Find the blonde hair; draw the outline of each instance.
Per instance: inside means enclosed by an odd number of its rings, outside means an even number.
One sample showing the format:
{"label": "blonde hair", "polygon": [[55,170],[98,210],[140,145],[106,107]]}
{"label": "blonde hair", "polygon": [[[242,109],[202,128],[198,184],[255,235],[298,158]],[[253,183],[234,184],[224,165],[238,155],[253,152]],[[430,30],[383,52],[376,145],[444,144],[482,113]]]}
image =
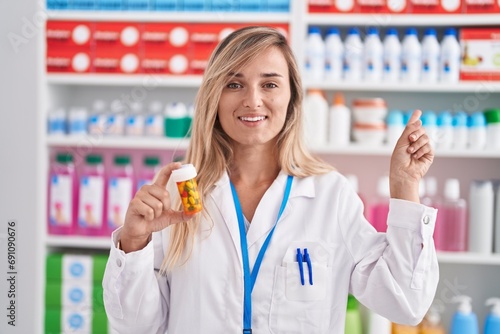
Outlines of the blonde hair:
{"label": "blonde hair", "polygon": [[[205,197],[212,187],[220,178],[226,170],[232,159],[232,147],[229,138],[222,128],[217,116],[219,100],[223,89],[230,75],[236,72],[268,49],[274,47],[280,50],[288,64],[291,94],[284,126],[278,136],[277,142],[279,165],[283,171],[298,178],[325,173],[334,170],[332,166],[311,155],[305,147],[302,135],[303,118],[302,111],[303,90],[298,68],[294,57],[285,37],[277,29],[260,26],[244,27],[235,31],[222,40],[211,55],[199,90],[196,99],[190,144],[187,151],[185,160],[195,166],[198,172],[197,180],[201,198]],[[182,258],[184,263],[188,258],[193,245],[194,239],[201,217],[198,216],[190,221],[171,226],[169,248],[162,264],[162,273],[179,263]]]}

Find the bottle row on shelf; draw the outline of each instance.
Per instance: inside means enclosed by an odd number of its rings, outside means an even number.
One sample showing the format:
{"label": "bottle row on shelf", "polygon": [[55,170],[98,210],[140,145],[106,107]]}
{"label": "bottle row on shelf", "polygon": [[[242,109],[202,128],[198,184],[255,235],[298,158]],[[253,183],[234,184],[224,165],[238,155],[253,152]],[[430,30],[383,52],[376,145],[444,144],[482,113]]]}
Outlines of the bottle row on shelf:
{"label": "bottle row on shelf", "polygon": [[436,28],[426,28],[420,41],[417,28],[407,28],[402,40],[396,28],[388,28],[382,41],[378,27],[368,27],[366,33],[362,38],[362,32],[356,27],[349,28],[346,35],[342,37],[341,31],[335,27],[328,27],[323,33],[320,27],[310,26],[306,42],[305,74],[310,83],[323,81],[338,82],[342,80],[347,82],[398,83],[443,83],[452,84],[462,80],[494,79],[497,74],[500,79],[500,70],[496,64],[494,46],[498,41],[498,37],[494,37],[493,30],[482,28],[463,28],[459,38],[456,29],[447,27],[439,41]]}
{"label": "bottle row on shelf", "polygon": [[470,0],[450,0],[446,1],[432,0],[393,0],[389,1],[385,0],[349,0],[341,1],[319,0],[309,0],[309,12],[314,13],[340,13],[383,14],[445,14],[490,13],[500,13],[500,5],[498,2],[485,0],[484,1]]}
{"label": "bottle row on shelf", "polygon": [[[372,147],[379,147],[384,146],[393,147],[403,131],[413,111],[404,111],[388,108],[386,101],[382,98],[356,98],[351,103],[351,108],[346,106],[343,95],[339,93],[335,94],[331,105],[329,104],[324,91],[315,89],[309,89],[304,101],[305,137],[308,143],[312,148],[329,146],[335,148],[348,146],[352,142]],[[462,111],[452,113],[448,111],[424,111],[421,117],[422,124],[430,138],[432,143],[436,148],[448,150],[461,150],[465,149],[480,150],[500,150],[500,109],[493,108],[468,114]]]}
{"label": "bottle row on shelf", "polygon": [[119,100],[112,101],[109,106],[102,100],[95,100],[90,110],[85,107],[70,107],[67,112],[65,108],[57,108],[48,112],[48,136],[78,136],[93,135],[118,137],[123,136],[131,136],[136,137],[140,136],[182,138],[189,136],[189,131],[194,111],[193,105],[186,106],[183,102],[171,102],[164,105],[159,101],[152,101],[147,109],[139,102],[133,102],[128,105]]}
{"label": "bottle row on shelf", "polygon": [[[500,254],[500,180],[476,180],[471,183],[468,201],[460,196],[460,183],[458,179],[451,178],[444,180],[444,186],[439,194],[436,178],[430,176],[421,181],[420,188],[420,197],[423,204],[437,208],[438,210],[434,234],[434,243],[437,251],[458,252],[469,252],[477,254],[489,255],[493,253]],[[378,232],[385,232],[387,228],[386,222],[389,210],[389,200],[390,196],[388,176],[383,176],[378,180],[377,189],[377,198],[370,200],[364,199],[366,210],[365,215]],[[351,183],[356,185],[355,179]],[[352,181],[352,175],[348,178]]]}
{"label": "bottle row on shelf", "polygon": [[50,10],[82,10],[89,11],[93,10],[100,11],[180,11],[209,12],[289,12],[290,0],[232,0],[230,1],[224,0],[131,0],[47,0],[47,8]]}
{"label": "bottle row on shelf", "polygon": [[[66,73],[104,73],[131,74],[148,73],[182,75],[189,74],[194,75],[203,73],[211,53],[219,41],[233,31],[246,25],[237,23],[185,23],[131,22],[108,22],[68,21],[48,20],[46,30],[46,66],[47,72]],[[266,23],[272,26],[287,34],[288,28],[287,24]]]}

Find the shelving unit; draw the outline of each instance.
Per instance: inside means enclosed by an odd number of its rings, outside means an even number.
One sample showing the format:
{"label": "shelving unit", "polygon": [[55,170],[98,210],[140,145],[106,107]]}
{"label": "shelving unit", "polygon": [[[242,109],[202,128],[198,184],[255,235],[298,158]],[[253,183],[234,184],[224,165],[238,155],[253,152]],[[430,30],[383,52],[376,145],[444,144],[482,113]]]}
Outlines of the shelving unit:
{"label": "shelving unit", "polygon": [[[263,23],[269,22],[289,24],[290,39],[299,65],[304,63],[304,49],[301,45],[305,39],[308,25],[331,26],[378,26],[382,27],[397,26],[425,26],[446,27],[500,25],[500,14],[454,15],[336,14],[307,14],[307,1],[292,1],[290,14],[277,13],[184,13],[160,12],[96,12],[48,11],[47,20],[118,21],[153,22],[179,22],[208,23],[212,22]],[[90,95],[97,91],[102,95],[111,90],[114,97],[122,89],[128,90],[132,87],[159,87],[155,94],[171,98],[178,98],[179,89],[186,96],[194,97],[201,82],[201,76],[122,75],[86,74],[82,75],[45,73],[44,63],[40,61],[42,69],[40,84],[44,98],[40,106],[41,120],[46,119],[47,111],[61,102],[71,103],[71,98]],[[486,100],[478,102],[500,105],[500,82],[461,82],[455,85],[432,84],[420,85],[353,83],[341,82],[337,83],[325,82],[316,83],[304,82],[304,88],[318,88],[329,92],[342,91],[352,95],[381,94],[389,100],[402,101],[414,107],[425,101],[421,97],[429,97],[438,101],[440,106],[454,103],[448,101],[450,97],[460,102],[476,94],[490,94]],[[187,149],[188,140],[161,138],[100,137],[92,138],[70,137],[50,137],[45,134],[44,124],[40,124],[41,140],[40,184],[46,184],[49,151],[58,148],[77,147],[91,144],[94,148],[129,150],[163,150],[174,151]],[[500,151],[446,150],[437,150],[435,164],[441,177],[448,175],[460,175],[466,182],[471,178],[500,178]],[[369,147],[352,144],[344,148],[314,147],[315,152],[329,158],[335,166],[339,162],[348,168],[358,169],[369,178],[376,178],[385,171],[372,166],[372,161],[387,163],[393,149],[389,147]],[[453,279],[454,271],[448,271],[447,265],[464,267],[460,273],[471,279],[476,273],[469,266],[485,266],[500,277],[500,255],[487,256],[467,253],[447,253],[439,252],[438,261],[445,266],[442,277]],[[107,250],[110,246],[109,237],[57,236],[44,235],[42,239],[45,250],[58,249]],[[496,285],[484,285],[483,290],[489,289],[500,295],[500,288]],[[44,186],[38,197],[43,203],[47,203],[47,194]],[[45,210],[36,224],[46,225]],[[43,38],[39,57],[45,56],[45,42]],[[479,311],[480,320],[485,315],[485,307]],[[451,314],[445,314],[444,321],[448,321]],[[466,170],[476,163],[478,168]],[[68,90],[72,92],[69,98],[65,94]],[[475,306],[481,305],[479,300]]]}

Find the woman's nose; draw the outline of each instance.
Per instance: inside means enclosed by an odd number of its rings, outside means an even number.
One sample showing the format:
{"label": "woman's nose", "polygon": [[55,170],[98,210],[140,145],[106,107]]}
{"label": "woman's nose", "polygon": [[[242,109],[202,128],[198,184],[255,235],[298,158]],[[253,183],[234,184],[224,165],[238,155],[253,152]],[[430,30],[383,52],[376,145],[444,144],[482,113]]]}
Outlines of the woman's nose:
{"label": "woman's nose", "polygon": [[262,97],[260,91],[256,88],[248,88],[246,92],[244,97],[243,104],[245,108],[256,109],[260,108],[262,105]]}

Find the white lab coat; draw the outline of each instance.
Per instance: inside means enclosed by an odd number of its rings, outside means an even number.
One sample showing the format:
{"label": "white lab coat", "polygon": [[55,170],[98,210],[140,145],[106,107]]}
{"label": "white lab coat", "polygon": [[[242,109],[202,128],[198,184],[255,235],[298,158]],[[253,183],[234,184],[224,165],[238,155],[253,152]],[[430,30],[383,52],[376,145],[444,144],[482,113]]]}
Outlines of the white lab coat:
{"label": "white lab coat", "polygon": [[[364,305],[395,322],[417,324],[424,315],[433,300],[438,282],[439,271],[432,237],[437,210],[413,202],[391,199],[387,233],[379,233],[364,219],[362,202],[344,177],[335,171],[324,175],[294,180],[288,203],[277,226],[263,261],[252,295],[253,306],[252,323],[253,332],[257,334],[270,333],[344,333],[347,295],[351,293]],[[212,220],[203,219],[189,261],[166,276],[159,276],[157,272],[169,243],[169,228],[154,234],[151,242],[142,250],[126,254],[115,246],[120,234],[118,229],[113,235],[113,244],[103,280],[105,306],[111,327],[118,333],[166,333],[171,334],[220,333],[242,333],[243,296],[244,286],[238,223],[228,177],[225,173],[204,200],[204,209],[209,212]],[[275,222],[283,196],[287,176],[282,172],[267,191],[258,205],[247,234],[249,259],[251,268],[266,237]],[[306,272],[306,284],[302,287],[295,255],[297,248],[308,248],[313,264],[313,286],[309,285]]]}

